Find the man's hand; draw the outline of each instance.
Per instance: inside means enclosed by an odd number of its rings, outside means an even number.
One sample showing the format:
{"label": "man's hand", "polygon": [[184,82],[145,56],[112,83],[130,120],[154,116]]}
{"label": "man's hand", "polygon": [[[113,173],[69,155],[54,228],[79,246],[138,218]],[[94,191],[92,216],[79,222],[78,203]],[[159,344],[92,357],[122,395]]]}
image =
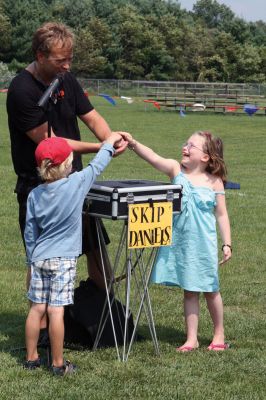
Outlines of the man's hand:
{"label": "man's hand", "polygon": [[120,142],[124,140],[123,139],[121,135],[117,132],[112,132],[112,134],[102,143],[108,143],[112,145],[115,149],[119,147],[120,146]]}
{"label": "man's hand", "polygon": [[124,140],[123,136],[126,134],[127,135],[131,135],[126,132],[119,131],[117,132],[112,132],[112,134],[111,136],[115,134],[119,134],[121,139],[118,143],[114,145],[115,151],[116,149],[114,156],[117,156],[123,153],[126,149],[128,145],[128,141]]}

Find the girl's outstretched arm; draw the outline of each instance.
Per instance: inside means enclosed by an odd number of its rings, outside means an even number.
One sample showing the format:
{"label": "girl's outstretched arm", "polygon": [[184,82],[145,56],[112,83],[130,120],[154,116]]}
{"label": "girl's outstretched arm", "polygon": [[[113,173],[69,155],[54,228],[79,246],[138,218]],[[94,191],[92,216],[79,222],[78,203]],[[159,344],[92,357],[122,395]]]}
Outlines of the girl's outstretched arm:
{"label": "girl's outstretched arm", "polygon": [[150,148],[133,139],[131,135],[127,133],[120,133],[128,143],[128,148],[132,150],[140,157],[146,161],[150,164],[155,168],[165,174],[169,176],[170,179],[173,179],[180,171],[180,164],[176,160],[163,158],[156,153]]}

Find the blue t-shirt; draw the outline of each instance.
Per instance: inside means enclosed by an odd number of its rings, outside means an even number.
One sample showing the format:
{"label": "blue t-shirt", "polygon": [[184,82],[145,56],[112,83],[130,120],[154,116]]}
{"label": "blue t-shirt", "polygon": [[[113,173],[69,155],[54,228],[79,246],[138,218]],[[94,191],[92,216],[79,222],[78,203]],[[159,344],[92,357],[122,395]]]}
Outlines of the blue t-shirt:
{"label": "blue t-shirt", "polygon": [[40,185],[31,191],[28,198],[26,224],[24,236],[26,245],[27,261],[29,265],[33,262],[56,257],[76,257],[81,254],[82,232],[82,211],[84,200],[86,196],[97,176],[101,174],[110,161],[114,152],[114,148],[109,144],[105,143],[89,165],[81,171],[73,173],[66,178],[61,179],[48,184],[46,183]]}

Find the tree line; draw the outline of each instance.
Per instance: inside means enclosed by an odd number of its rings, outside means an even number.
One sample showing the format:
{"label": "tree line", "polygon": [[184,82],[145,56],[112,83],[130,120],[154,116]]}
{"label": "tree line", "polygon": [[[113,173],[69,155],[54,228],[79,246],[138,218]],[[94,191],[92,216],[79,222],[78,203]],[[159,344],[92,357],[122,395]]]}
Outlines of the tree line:
{"label": "tree line", "polygon": [[75,0],[0,0],[0,61],[8,66],[9,71],[17,72],[26,66],[32,60],[31,45],[32,33],[45,21],[58,21],[67,24],[75,33],[76,42],[72,69],[79,77],[96,78],[140,80],[157,80],[215,82],[243,82],[266,83],[266,23],[262,21],[248,22],[236,16],[229,7],[214,0],[198,0],[190,12],[182,9],[178,1],[170,0]]}

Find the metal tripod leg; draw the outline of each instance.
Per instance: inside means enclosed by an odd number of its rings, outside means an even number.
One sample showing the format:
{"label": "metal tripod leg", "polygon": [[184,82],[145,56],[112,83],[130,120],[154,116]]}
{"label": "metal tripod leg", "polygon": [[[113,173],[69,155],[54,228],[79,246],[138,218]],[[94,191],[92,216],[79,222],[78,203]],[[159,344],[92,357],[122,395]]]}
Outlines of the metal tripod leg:
{"label": "metal tripod leg", "polygon": [[[103,309],[95,342],[93,348],[94,351],[97,347],[108,317],[110,316],[116,349],[118,360],[123,362],[127,361],[136,335],[137,328],[143,307],[144,309],[149,328],[154,345],[156,354],[159,355],[159,348],[148,288],[149,281],[156,253],[156,249],[152,249],[147,261],[145,262],[143,256],[145,249],[128,249],[127,242],[127,221],[125,221],[121,234],[118,248],[116,253],[115,262],[112,271],[112,276],[109,283],[108,283],[104,266],[103,252],[107,252],[106,246],[98,219],[96,217],[96,224],[99,246],[102,267],[106,292],[106,300]],[[117,339],[117,333],[114,324],[112,311],[112,307],[114,300],[114,296],[110,296],[111,290],[115,282],[114,276],[122,257],[123,249],[125,250],[126,258],[123,270],[126,279],[125,288],[125,305],[123,337],[123,347],[121,352],[119,349]],[[129,338],[128,325],[131,312],[130,308],[133,295],[135,296],[135,302],[138,296],[139,303],[137,307],[137,312],[133,332]],[[135,282],[134,293],[131,293],[132,289],[132,274]],[[120,279],[117,284],[117,293],[119,294]],[[133,262],[133,254],[136,258]]]}
{"label": "metal tripod leg", "polygon": [[146,316],[149,325],[150,331],[154,345],[156,354],[159,355],[159,348],[156,331],[155,326],[152,309],[150,297],[148,287],[153,266],[155,258],[156,258],[157,250],[156,248],[153,248],[150,255],[145,268],[145,264],[143,260],[143,251],[140,251],[140,258],[139,267],[142,281],[143,289],[143,299],[144,303],[143,303]]}
{"label": "metal tripod leg", "polygon": [[[112,288],[114,291],[114,284],[116,283],[114,277],[118,267],[122,252],[124,245],[124,241],[123,232],[122,232],[119,244],[112,271],[112,278],[109,283],[108,288],[109,289],[105,292],[110,294]],[[98,346],[99,342],[100,339],[106,324],[108,317],[107,306],[108,308],[108,300],[106,296],[106,299],[104,303],[102,312],[101,317],[99,322],[99,326],[94,344],[93,347],[93,351],[94,349],[95,351]],[[113,295],[110,299],[110,304],[112,308],[112,306],[114,301],[114,297]],[[122,330],[123,329],[122,325],[122,321],[120,324],[120,329]],[[109,260],[109,265],[111,265],[110,262]],[[115,302],[115,306],[117,306],[116,304]],[[105,241],[104,244],[105,246]],[[119,286],[119,281],[118,284]]]}
{"label": "metal tripod leg", "polygon": [[136,317],[135,324],[131,339],[129,344],[128,349],[126,356],[125,361],[127,361],[131,348],[135,338],[137,328],[142,310],[144,305],[145,312],[151,335],[154,345],[156,354],[159,355],[159,347],[156,332],[154,320],[152,310],[148,288],[150,277],[152,270],[153,263],[156,255],[156,249],[152,249],[150,256],[145,266],[143,258],[143,254],[144,250],[135,250],[137,257],[137,262],[139,269],[141,277],[141,282],[139,283],[137,278],[135,274],[135,269],[133,269],[135,277],[136,287],[137,285],[138,294],[140,297],[140,303]]}
{"label": "metal tripod leg", "polygon": [[[107,251],[105,241],[103,237],[103,234],[100,227],[100,223],[98,218],[96,218],[96,227],[98,239],[99,247],[101,262],[102,269],[104,278],[104,282],[106,291],[106,298],[108,305],[109,313],[111,321],[114,338],[117,355],[119,361],[121,360],[117,340],[114,324],[112,312],[112,305],[110,299],[110,293],[113,280],[113,276],[110,280],[109,286],[108,284],[105,270],[104,265],[103,252],[104,250],[106,255],[108,254]],[[98,345],[102,332],[103,326],[103,320],[105,312],[105,307],[104,307],[100,321],[100,322],[93,349],[96,349]]]}
{"label": "metal tripod leg", "polygon": [[126,346],[128,338],[128,324],[130,308],[130,300],[131,280],[132,260],[132,252],[130,251],[128,252],[127,261],[126,281],[126,288],[125,292],[126,298],[126,306],[125,319],[124,336],[124,340],[123,353],[122,360],[126,362]]}

